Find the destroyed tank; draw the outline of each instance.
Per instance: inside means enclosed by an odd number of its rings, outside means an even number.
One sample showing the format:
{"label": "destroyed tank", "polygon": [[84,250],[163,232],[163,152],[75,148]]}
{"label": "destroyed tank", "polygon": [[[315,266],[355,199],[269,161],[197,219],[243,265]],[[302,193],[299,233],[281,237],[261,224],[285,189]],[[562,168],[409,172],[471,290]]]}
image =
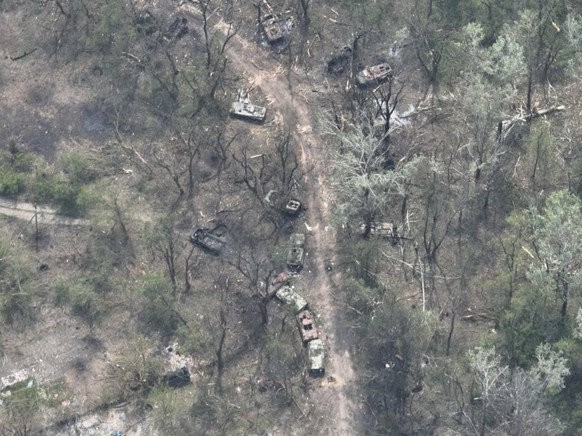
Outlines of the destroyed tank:
{"label": "destroyed tank", "polygon": [[305,234],[301,233],[295,233],[291,235],[287,260],[287,265],[290,270],[294,272],[298,272],[302,268],[304,259]]}
{"label": "destroyed tank", "polygon": [[222,238],[211,233],[207,229],[201,228],[194,228],[190,236],[190,242],[201,247],[206,250],[214,254],[219,254],[222,250],[226,244],[226,241]]}
{"label": "destroyed tank", "polygon": [[392,71],[390,66],[386,63],[382,63],[373,66],[369,66],[359,72],[356,76],[356,84],[361,87],[364,87],[380,83],[392,77]]}

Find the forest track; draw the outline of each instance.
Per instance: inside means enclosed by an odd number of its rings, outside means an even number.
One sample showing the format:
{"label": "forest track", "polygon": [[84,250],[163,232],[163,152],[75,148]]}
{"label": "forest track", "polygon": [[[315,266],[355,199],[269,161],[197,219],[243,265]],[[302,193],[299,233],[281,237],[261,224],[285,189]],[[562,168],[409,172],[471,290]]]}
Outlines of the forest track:
{"label": "forest track", "polygon": [[4,199],[0,199],[0,215],[11,217],[27,221],[31,221],[34,217],[36,212],[38,218],[38,222],[45,225],[72,226],[86,226],[90,225],[90,221],[85,219],[81,219],[64,216],[54,209],[46,206],[37,206],[35,210],[35,205],[31,203],[19,202]]}
{"label": "forest track", "polygon": [[[326,158],[322,142],[315,132],[312,109],[316,105],[310,98],[311,82],[302,71],[285,69],[274,57],[269,57],[266,49],[250,43],[236,34],[231,40],[227,49],[227,56],[232,68],[247,80],[248,86],[260,89],[269,103],[268,116],[274,118],[273,122],[290,128],[299,147],[301,164],[304,170],[311,169],[305,176],[307,220],[310,224],[310,244],[314,249],[312,257],[316,267],[315,282],[310,283],[311,293],[311,305],[320,316],[327,351],[326,366],[326,377],[311,394],[315,410],[315,419],[321,420],[322,430],[319,434],[338,436],[359,434],[355,417],[357,394],[355,374],[348,349],[341,339],[345,336],[344,327],[338,321],[340,313],[331,278],[325,267],[325,259],[334,259],[336,251],[335,233],[330,223],[330,204],[331,194],[326,181]],[[202,18],[194,6],[183,4],[182,9],[202,28]],[[220,19],[213,28],[225,35],[229,25]],[[334,273],[335,282],[340,282],[340,273]],[[308,85],[304,92],[299,92],[302,85]],[[212,20],[221,18],[216,15]]]}

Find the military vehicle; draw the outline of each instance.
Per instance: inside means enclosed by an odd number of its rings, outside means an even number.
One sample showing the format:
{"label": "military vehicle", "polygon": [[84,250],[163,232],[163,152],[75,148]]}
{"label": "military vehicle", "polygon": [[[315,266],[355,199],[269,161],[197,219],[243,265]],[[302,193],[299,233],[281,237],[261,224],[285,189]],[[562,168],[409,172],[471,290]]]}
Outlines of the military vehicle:
{"label": "military vehicle", "polygon": [[157,25],[156,25],[154,17],[149,10],[145,9],[138,13],[135,20],[137,27],[138,31],[148,35],[155,33],[158,29]]}
{"label": "military vehicle", "polygon": [[289,253],[288,251],[287,264],[288,268],[293,272],[298,272],[302,268],[304,260],[304,256],[305,234],[301,233],[295,233],[290,236]]}
{"label": "military vehicle", "polygon": [[230,109],[230,115],[234,117],[258,122],[263,122],[265,118],[266,114],[266,108],[261,106],[255,105],[249,102],[248,93],[242,87],[238,93],[237,101],[233,102]]}
{"label": "military vehicle", "polygon": [[340,49],[337,53],[333,53],[330,59],[327,64],[327,72],[334,75],[338,76],[342,74],[347,71],[349,64],[350,59],[352,55],[352,50],[351,46],[347,45]]}
{"label": "military vehicle", "polygon": [[323,376],[325,372],[324,364],[325,356],[324,345],[321,339],[315,339],[308,342],[308,349],[309,369],[308,371],[311,376],[318,377]]}
{"label": "military vehicle", "polygon": [[265,203],[273,207],[278,209],[282,212],[288,215],[292,216],[296,216],[300,212],[302,204],[299,200],[293,198],[289,198],[285,201],[284,199],[280,199],[277,190],[270,190],[267,194],[264,199]]}
{"label": "military vehicle", "polygon": [[288,285],[284,285],[275,295],[280,301],[291,306],[295,314],[296,314],[306,309],[308,305],[307,301],[300,296],[292,287]]}
{"label": "military vehicle", "polygon": [[267,291],[269,298],[273,296],[276,292],[288,282],[289,276],[287,272],[284,271],[280,273],[272,276],[269,281],[268,287],[268,291]]}
{"label": "military vehicle", "polygon": [[170,387],[176,388],[185,386],[191,382],[190,374],[188,369],[185,366],[174,371],[172,371],[164,375],[163,378],[164,383]]}
{"label": "military vehicle", "polygon": [[262,28],[269,43],[275,43],[280,41],[285,38],[287,31],[287,19],[277,18],[271,14],[268,14],[263,17],[261,21]]}
{"label": "military vehicle", "polygon": [[183,17],[177,17],[174,21],[169,27],[167,31],[164,33],[163,38],[167,41],[171,42],[177,40],[181,38],[187,34],[189,30],[187,26],[187,19]]}
{"label": "military vehicle", "polygon": [[219,254],[222,250],[226,244],[226,240],[220,237],[215,235],[204,228],[194,228],[190,236],[190,242],[201,247],[206,250],[214,254]]}
{"label": "military vehicle", "polygon": [[382,63],[377,65],[367,67],[356,75],[356,84],[361,87],[365,87],[370,85],[374,85],[382,82],[392,77],[392,71],[390,66],[386,63]]}
{"label": "military vehicle", "polygon": [[[397,228],[394,224],[385,222],[381,223],[372,222],[370,226],[370,236],[377,236],[387,238],[392,238],[397,237]],[[366,229],[366,225],[362,224],[360,227],[360,233],[364,236]]]}
{"label": "military vehicle", "polygon": [[314,317],[312,313],[308,310],[304,310],[297,314],[296,317],[299,327],[300,333],[303,343],[306,344],[310,341],[319,338],[319,334],[315,324]]}

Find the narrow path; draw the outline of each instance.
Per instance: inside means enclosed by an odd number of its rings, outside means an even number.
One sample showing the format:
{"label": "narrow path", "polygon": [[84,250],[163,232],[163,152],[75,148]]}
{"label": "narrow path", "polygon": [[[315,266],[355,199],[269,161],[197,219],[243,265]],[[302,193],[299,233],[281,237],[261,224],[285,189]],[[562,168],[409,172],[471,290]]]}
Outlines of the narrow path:
{"label": "narrow path", "polygon": [[[276,61],[267,57],[264,50],[236,35],[231,41],[227,54],[231,67],[246,78],[248,86],[259,87],[269,101],[267,117],[275,117],[275,123],[289,126],[299,147],[301,162],[304,169],[314,167],[306,176],[306,202],[308,209],[308,221],[312,229],[309,242],[316,266],[316,283],[310,283],[312,303],[323,322],[322,329],[327,352],[326,377],[318,388],[311,393],[318,417],[322,417],[323,430],[320,434],[337,436],[358,434],[354,417],[355,407],[355,377],[350,354],[339,340],[343,326],[338,324],[339,310],[330,278],[324,266],[325,257],[333,257],[335,250],[335,235],[329,219],[330,211],[328,201],[331,197],[326,180],[325,155],[322,142],[314,131],[311,110],[315,103],[309,100],[309,92],[299,93],[299,83],[290,83],[285,71]],[[198,24],[202,24],[196,8],[186,4],[182,6]],[[214,27],[225,34],[228,25],[221,21]],[[292,73],[292,77],[301,77],[301,74]]]}
{"label": "narrow path", "polygon": [[38,206],[35,210],[35,205],[31,203],[19,202],[4,199],[0,199],[0,215],[12,217],[28,221],[32,220],[34,218],[34,214],[37,213],[38,221],[39,223],[53,225],[80,226],[85,226],[90,224],[89,220],[83,219],[78,219],[65,216],[61,214],[55,209],[45,206]]}

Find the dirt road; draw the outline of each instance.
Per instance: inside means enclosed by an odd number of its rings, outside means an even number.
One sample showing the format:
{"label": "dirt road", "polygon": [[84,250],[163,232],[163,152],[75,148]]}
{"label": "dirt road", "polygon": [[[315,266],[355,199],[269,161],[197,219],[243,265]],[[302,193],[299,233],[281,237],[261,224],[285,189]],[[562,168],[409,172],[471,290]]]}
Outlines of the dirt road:
{"label": "dirt road", "polygon": [[[333,297],[333,287],[324,265],[324,258],[334,258],[335,248],[335,237],[333,229],[329,224],[330,208],[329,202],[331,194],[326,183],[325,155],[322,148],[323,141],[316,135],[311,109],[315,103],[310,100],[312,85],[304,73],[298,70],[287,71],[277,62],[277,58],[269,57],[267,50],[250,43],[237,35],[231,41],[227,54],[231,68],[246,78],[247,85],[260,89],[268,101],[268,112],[275,122],[292,128],[295,141],[299,146],[301,162],[304,169],[314,167],[306,176],[306,200],[308,211],[307,221],[312,229],[309,244],[313,250],[311,254],[316,266],[316,283],[310,283],[310,304],[320,316],[327,354],[326,377],[311,395],[316,408],[316,412],[323,425],[323,434],[336,436],[358,434],[355,416],[355,377],[349,352],[339,341],[343,327],[338,324],[338,303]],[[201,25],[201,20],[195,7],[185,4],[183,8]],[[227,24],[220,20],[214,27],[225,34],[227,30]]]}
{"label": "dirt road", "polygon": [[81,226],[90,225],[89,220],[72,218],[62,215],[58,211],[47,206],[38,206],[35,210],[35,205],[30,203],[17,202],[4,199],[0,199],[0,215],[2,215],[17,218],[26,221],[32,221],[36,212],[38,216],[38,222],[42,224],[76,226]]}

